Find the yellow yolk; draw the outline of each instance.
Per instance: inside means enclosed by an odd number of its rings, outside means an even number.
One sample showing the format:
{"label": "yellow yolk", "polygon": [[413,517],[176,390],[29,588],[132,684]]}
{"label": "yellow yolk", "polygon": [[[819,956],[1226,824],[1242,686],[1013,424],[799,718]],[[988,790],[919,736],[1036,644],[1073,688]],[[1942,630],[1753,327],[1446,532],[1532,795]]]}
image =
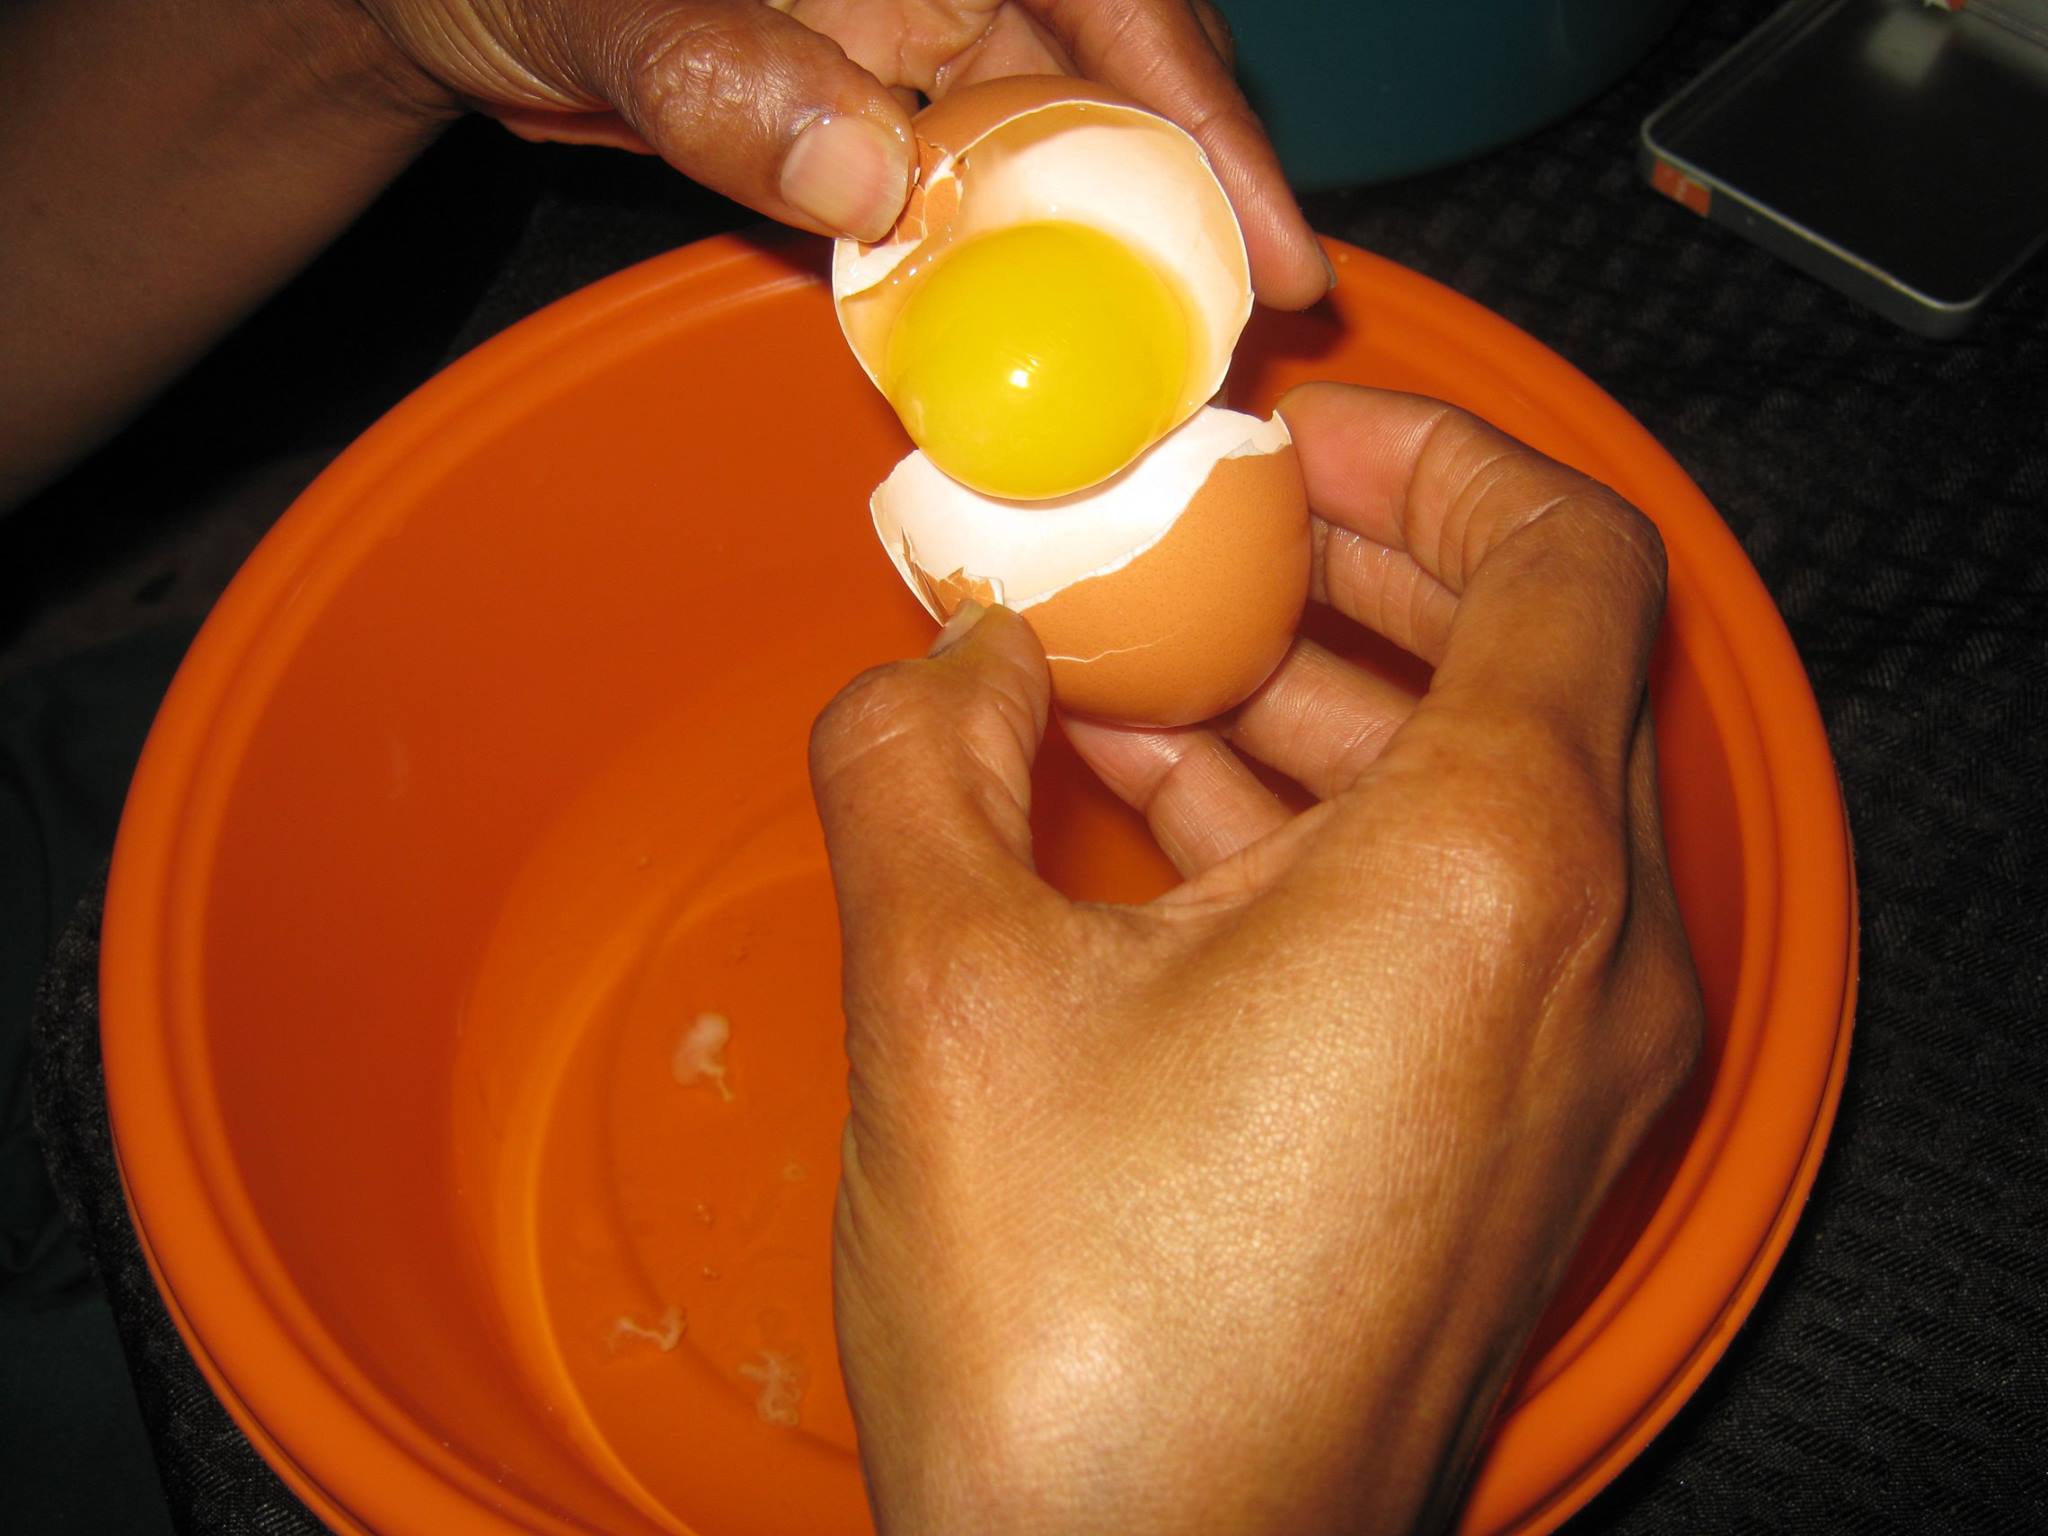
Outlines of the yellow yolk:
{"label": "yellow yolk", "polygon": [[984,494],[1013,499],[1045,499],[1083,489],[1118,472],[1172,426],[1185,384],[1190,346],[1186,313],[1165,280],[1134,252],[1107,234],[1074,223],[1046,222],[989,232],[942,256],[905,303],[891,332],[882,387],[916,443],[942,472]]}

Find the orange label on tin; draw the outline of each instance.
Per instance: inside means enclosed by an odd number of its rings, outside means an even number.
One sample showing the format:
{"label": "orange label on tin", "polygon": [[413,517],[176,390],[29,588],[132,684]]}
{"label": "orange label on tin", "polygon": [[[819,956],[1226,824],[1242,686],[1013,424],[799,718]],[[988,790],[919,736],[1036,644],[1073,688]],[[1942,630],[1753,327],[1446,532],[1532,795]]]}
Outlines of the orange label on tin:
{"label": "orange label on tin", "polygon": [[1712,199],[1711,190],[1704,184],[1682,173],[1668,161],[1659,159],[1652,168],[1651,185],[1659,192],[1701,216],[1708,214]]}

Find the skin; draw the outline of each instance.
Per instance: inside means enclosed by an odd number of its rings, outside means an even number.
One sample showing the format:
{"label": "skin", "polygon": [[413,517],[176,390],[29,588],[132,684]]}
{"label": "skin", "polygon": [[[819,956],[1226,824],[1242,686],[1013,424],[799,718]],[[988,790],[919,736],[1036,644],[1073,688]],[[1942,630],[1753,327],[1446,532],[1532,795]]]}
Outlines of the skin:
{"label": "skin", "polygon": [[[1259,296],[1272,305],[1306,306],[1327,290],[1328,270],[1226,63],[1227,36],[1212,12],[1178,0],[497,0],[18,0],[0,11],[0,94],[9,104],[9,131],[0,137],[0,323],[9,365],[0,369],[0,510],[26,498],[109,435],[321,249],[456,115],[481,109],[527,137],[620,145],[659,154],[680,171],[771,217],[827,234],[879,235],[909,188],[911,102],[993,74],[1077,70],[1121,88],[1187,127],[1206,146],[1245,224]],[[805,130],[866,123],[865,154],[812,155],[807,177],[794,174]],[[835,215],[814,217],[795,191]]]}
{"label": "skin", "polygon": [[[1143,811],[1186,882],[1144,908],[1074,905],[1041,881],[1030,864],[1030,766],[1048,714],[1047,672],[1028,626],[1002,608],[948,626],[936,655],[864,675],[818,721],[811,766],[843,912],[852,1103],[834,1242],[840,1346],[878,1524],[888,1532],[1402,1531],[1446,1521],[1513,1365],[1597,1205],[1696,1057],[1703,1013],[1662,850],[1645,671],[1663,600],[1663,548],[1649,523],[1610,492],[1443,404],[1340,386],[1308,386],[1284,401],[1318,518],[1313,596],[1435,663],[1420,704],[1305,642],[1229,721],[1165,735],[1067,721],[1075,745],[1113,788]],[[1249,757],[1291,776],[1318,799],[1293,817],[1246,768]]]}
{"label": "skin", "polygon": [[[1286,402],[1318,515],[1315,595],[1437,665],[1419,708],[1304,642],[1254,700],[1213,728],[1159,735],[1067,724],[1095,770],[1143,812],[1188,879],[1147,908],[1075,907],[1039,881],[1029,865],[1029,768],[1048,713],[1044,660],[1024,623],[998,609],[948,631],[941,654],[861,678],[819,722],[812,765],[843,912],[853,1102],[834,1251],[842,1355],[880,1526],[892,1532],[1410,1529],[1446,1518],[1513,1362],[1593,1209],[1698,1050],[1700,1007],[1662,856],[1643,674],[1662,596],[1661,550],[1647,524],[1608,493],[1439,404],[1323,387]],[[475,107],[528,136],[638,147],[769,215],[829,233],[869,234],[901,204],[910,100],[996,73],[1077,68],[1181,121],[1207,148],[1245,225],[1260,297],[1279,306],[1312,303],[1328,274],[1226,67],[1227,38],[1208,9],[1179,0],[19,0],[0,14],[0,335],[0,507],[29,494],[112,430],[333,237],[456,113]],[[807,132],[851,122],[877,194],[839,197],[840,223],[808,211],[840,183],[792,174]],[[1292,818],[1244,765],[1250,757],[1296,779],[1319,803]]]}

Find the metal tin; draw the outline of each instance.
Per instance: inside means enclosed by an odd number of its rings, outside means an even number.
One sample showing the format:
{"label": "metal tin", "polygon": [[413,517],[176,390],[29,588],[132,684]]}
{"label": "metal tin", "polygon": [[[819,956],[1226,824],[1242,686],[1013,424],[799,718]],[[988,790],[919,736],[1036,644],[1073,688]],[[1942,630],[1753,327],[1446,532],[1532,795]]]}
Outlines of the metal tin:
{"label": "metal tin", "polygon": [[1728,227],[1912,331],[1938,338],[1960,333],[1994,291],[2048,241],[2048,0],[1953,0],[1954,9],[1913,0],[1795,0],[1642,124],[1639,162],[1652,187],[1696,213]]}

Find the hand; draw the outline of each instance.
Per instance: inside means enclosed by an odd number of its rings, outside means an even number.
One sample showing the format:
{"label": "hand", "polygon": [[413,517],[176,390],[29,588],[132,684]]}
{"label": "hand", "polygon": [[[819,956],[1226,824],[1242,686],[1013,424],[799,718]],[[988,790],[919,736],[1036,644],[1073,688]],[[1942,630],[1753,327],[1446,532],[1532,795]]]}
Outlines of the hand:
{"label": "hand", "polygon": [[822,233],[877,238],[890,227],[905,201],[911,164],[909,109],[917,92],[933,97],[977,78],[1018,73],[1080,73],[1115,87],[1187,128],[1207,150],[1244,224],[1257,292],[1266,303],[1301,308],[1325,292],[1328,272],[1260,127],[1230,77],[1228,31],[1205,0],[548,0],[359,0],[403,51],[452,100],[483,108],[526,136],[651,148],[687,175],[776,219]]}
{"label": "hand", "polygon": [[1077,68],[1182,123],[1206,148],[1244,226],[1257,294],[1270,305],[1303,307],[1324,293],[1329,274],[1261,130],[1228,76],[1228,35],[1206,0],[386,0],[219,0],[170,7],[147,0],[26,0],[0,9],[0,89],[12,111],[0,153],[0,322],[17,366],[0,371],[0,511],[29,496],[116,428],[336,235],[463,105],[482,107],[524,135],[652,148],[688,174],[768,215],[825,233],[879,234],[903,205],[910,165],[908,102],[984,76]]}
{"label": "hand", "polygon": [[[1001,608],[948,627],[939,654],[859,678],[818,722],[811,765],[843,916],[851,1103],[835,1239],[837,1328],[871,1494],[884,1531],[1405,1529],[1447,1518],[1517,1356],[1599,1201],[1695,1058],[1702,1008],[1663,853],[1645,674],[1664,596],[1662,546],[1648,522],[1608,491],[1444,404],[1326,384],[1284,400],[1318,518],[1313,595],[1435,664],[1420,704],[1304,640],[1254,699],[1215,727],[1155,735],[1069,721],[1076,748],[1149,822],[1186,882],[1143,908],[1070,904],[1033,873],[1028,824],[1031,761],[1048,713],[1045,664],[1027,625]],[[1295,817],[1249,772],[1244,756],[1281,770],[1318,798]]]}

